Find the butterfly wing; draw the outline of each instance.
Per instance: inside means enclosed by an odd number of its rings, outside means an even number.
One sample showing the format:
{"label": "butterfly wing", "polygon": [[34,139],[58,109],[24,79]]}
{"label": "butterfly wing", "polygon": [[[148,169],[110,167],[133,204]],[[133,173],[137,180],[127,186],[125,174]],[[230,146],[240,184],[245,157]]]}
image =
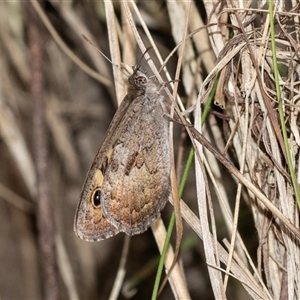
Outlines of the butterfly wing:
{"label": "butterfly wing", "polygon": [[124,122],[124,116],[131,102],[131,98],[125,97],[113,118],[100,148],[86,177],[81,194],[80,200],[77,207],[74,222],[74,230],[76,235],[86,241],[99,241],[114,236],[120,231],[108,221],[103,214],[99,194],[102,187],[105,169],[111,153],[111,148],[119,135],[122,127],[121,123]]}
{"label": "butterfly wing", "polygon": [[113,151],[104,174],[104,179],[101,191],[101,200],[103,212],[108,221],[121,231],[129,235],[139,234],[145,231],[150,225],[160,214],[168,199],[170,192],[170,172],[171,166],[169,148],[169,123],[164,117],[164,113],[162,102],[164,98],[156,94],[150,96],[146,94],[135,98],[131,104],[134,109],[129,109],[125,116],[126,124],[113,147]]}
{"label": "butterfly wing", "polygon": [[83,194],[80,201],[76,212],[74,225],[74,229],[77,236],[84,240],[89,241],[99,241],[114,236],[120,231],[108,221],[103,215],[100,200],[100,196],[101,186],[103,182],[103,175],[101,170],[97,170],[95,174],[94,173],[93,183],[90,185],[88,190],[83,190]]}

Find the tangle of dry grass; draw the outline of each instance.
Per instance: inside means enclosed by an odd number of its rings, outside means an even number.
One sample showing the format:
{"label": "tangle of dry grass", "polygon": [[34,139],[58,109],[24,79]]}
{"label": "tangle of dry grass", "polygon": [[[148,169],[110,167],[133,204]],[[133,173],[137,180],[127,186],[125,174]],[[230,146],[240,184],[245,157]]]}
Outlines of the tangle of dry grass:
{"label": "tangle of dry grass", "polygon": [[[299,5],[294,0],[274,6],[274,19],[269,14],[268,6],[262,1],[222,1],[170,1],[123,1],[67,2],[47,1],[42,6],[37,2],[0,2],[0,9],[0,142],[0,207],[0,261],[3,271],[0,277],[0,299],[38,299],[45,296],[46,279],[39,277],[45,258],[36,241],[43,230],[36,225],[41,212],[40,194],[36,185],[41,176],[35,171],[40,159],[33,154],[36,136],[32,136],[33,94],[30,87],[33,83],[31,45],[28,30],[35,20],[27,15],[29,5],[41,25],[35,28],[40,31],[44,59],[39,71],[43,74],[42,95],[45,101],[44,118],[48,140],[47,182],[55,230],[56,262],[50,262],[58,267],[59,275],[55,275],[59,292],[58,298],[83,299],[132,298],[150,297],[154,283],[158,252],[151,232],[132,238],[131,245],[124,248],[124,256],[118,273],[118,266],[122,252],[123,234],[99,243],[87,243],[78,239],[73,232],[73,219],[83,180],[104,135],[114,111],[126,93],[126,79],[120,69],[113,67],[88,43],[82,39],[82,33],[96,44],[115,64],[133,66],[150,45],[153,49],[146,53],[144,62],[160,83],[167,82],[166,95],[176,102],[175,112],[181,111],[192,120],[193,125],[185,126],[174,124],[174,148],[177,178],[181,177],[191,144],[195,149],[195,166],[191,168],[180,206],[184,224],[181,258],[182,268],[176,267],[169,286],[164,290],[160,298],[246,299],[300,299],[299,246],[299,206],[296,198],[298,185],[293,186],[292,172],[299,183],[299,148],[300,144],[299,121]],[[275,25],[275,41],[281,99],[277,92],[270,27],[271,20]],[[201,115],[215,84],[217,84],[208,116],[201,126]],[[167,221],[173,206],[167,205],[162,217]],[[159,249],[164,241],[164,234],[157,234]],[[292,166],[287,163],[290,154]],[[169,256],[167,266],[173,263]],[[163,73],[157,70],[163,65]],[[189,143],[187,131],[193,143]]]}

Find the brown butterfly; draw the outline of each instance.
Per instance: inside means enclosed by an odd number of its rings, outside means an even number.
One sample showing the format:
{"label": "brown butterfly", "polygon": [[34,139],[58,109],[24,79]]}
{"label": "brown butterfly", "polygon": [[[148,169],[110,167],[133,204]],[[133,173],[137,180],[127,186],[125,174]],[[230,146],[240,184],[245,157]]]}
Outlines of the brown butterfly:
{"label": "brown butterfly", "polygon": [[166,100],[160,93],[161,88],[149,78],[143,70],[136,66],[128,80],[128,93],[121,104],[112,120],[103,142],[92,164],[85,181],[75,216],[74,228],[76,235],[87,241],[99,241],[113,236],[120,232],[124,232],[130,236],[144,232],[159,215],[166,203],[170,194],[170,180],[171,162],[169,138],[169,121],[163,116],[168,113]]}

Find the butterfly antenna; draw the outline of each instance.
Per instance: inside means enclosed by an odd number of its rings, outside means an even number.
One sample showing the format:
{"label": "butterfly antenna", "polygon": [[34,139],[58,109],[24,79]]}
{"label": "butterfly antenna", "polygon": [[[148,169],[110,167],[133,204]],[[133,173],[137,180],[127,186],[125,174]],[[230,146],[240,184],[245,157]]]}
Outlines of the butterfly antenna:
{"label": "butterfly antenna", "polygon": [[101,55],[115,67],[119,69],[127,78],[128,74],[125,74],[125,73],[120,66],[114,63],[99,49],[88,37],[83,34],[82,35],[83,39],[95,48]]}
{"label": "butterfly antenna", "polygon": [[[138,70],[142,69],[141,65],[141,61],[145,58],[146,53],[154,47],[151,46],[149,47],[145,50],[143,54],[136,65],[133,67],[134,72],[135,74]],[[145,69],[144,72],[146,72]]]}

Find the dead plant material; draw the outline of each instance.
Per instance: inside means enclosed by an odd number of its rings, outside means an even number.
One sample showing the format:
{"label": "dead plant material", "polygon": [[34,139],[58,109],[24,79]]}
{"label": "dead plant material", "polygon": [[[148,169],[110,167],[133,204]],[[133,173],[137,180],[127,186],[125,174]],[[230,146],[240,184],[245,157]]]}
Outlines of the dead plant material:
{"label": "dead plant material", "polygon": [[[34,101],[31,83],[39,87],[38,79],[31,70],[39,62],[29,58],[33,40],[29,36],[35,18],[28,18],[24,2],[0,1],[0,147],[0,261],[3,271],[0,276],[0,297],[4,299],[42,299],[42,287],[53,280],[49,298],[89,299],[114,297],[120,299],[130,296],[134,299],[148,298],[152,291],[159,253],[151,231],[132,238],[122,252],[123,234],[95,244],[79,240],[73,232],[73,219],[84,177],[103,138],[117,105],[126,93],[126,76],[102,57],[81,35],[86,36],[118,66],[133,66],[147,48],[151,47],[142,63],[157,79],[165,90],[166,97],[173,101],[175,120],[180,115],[180,125],[174,122],[174,151],[177,179],[181,178],[190,149],[194,147],[196,164],[190,168],[180,206],[183,221],[183,235],[180,255],[181,267],[176,263],[173,280],[162,292],[160,299],[189,295],[193,299],[245,299],[300,299],[299,205],[296,198],[298,185],[293,186],[294,176],[299,182],[300,112],[299,22],[300,8],[296,1],[291,1],[291,7],[273,6],[274,16],[269,15],[268,6],[256,1],[204,1],[201,6],[198,1],[110,1],[60,2],[51,0],[45,3],[29,1],[35,17],[39,21],[44,55],[39,68],[43,89],[37,91],[44,100],[42,111],[38,101]],[[276,58],[280,70],[275,74],[270,27],[272,19],[275,25]],[[216,93],[203,125],[200,119],[217,77]],[[43,171],[33,168],[42,159],[35,153],[48,152]],[[48,278],[41,276],[42,266],[40,258],[42,253],[50,255],[44,262],[44,270],[48,270]],[[173,207],[167,205],[162,217],[166,225]],[[38,231],[47,233],[42,240],[45,248],[38,247]],[[164,227],[159,227],[159,245],[160,250],[164,240]],[[40,117],[34,132],[31,126],[34,114]],[[171,267],[174,255],[170,249],[166,266]],[[33,140],[46,138],[46,132],[49,139],[39,144]],[[276,89],[277,76],[281,97]],[[184,127],[187,121],[194,124]],[[181,133],[183,128],[190,136]]]}

